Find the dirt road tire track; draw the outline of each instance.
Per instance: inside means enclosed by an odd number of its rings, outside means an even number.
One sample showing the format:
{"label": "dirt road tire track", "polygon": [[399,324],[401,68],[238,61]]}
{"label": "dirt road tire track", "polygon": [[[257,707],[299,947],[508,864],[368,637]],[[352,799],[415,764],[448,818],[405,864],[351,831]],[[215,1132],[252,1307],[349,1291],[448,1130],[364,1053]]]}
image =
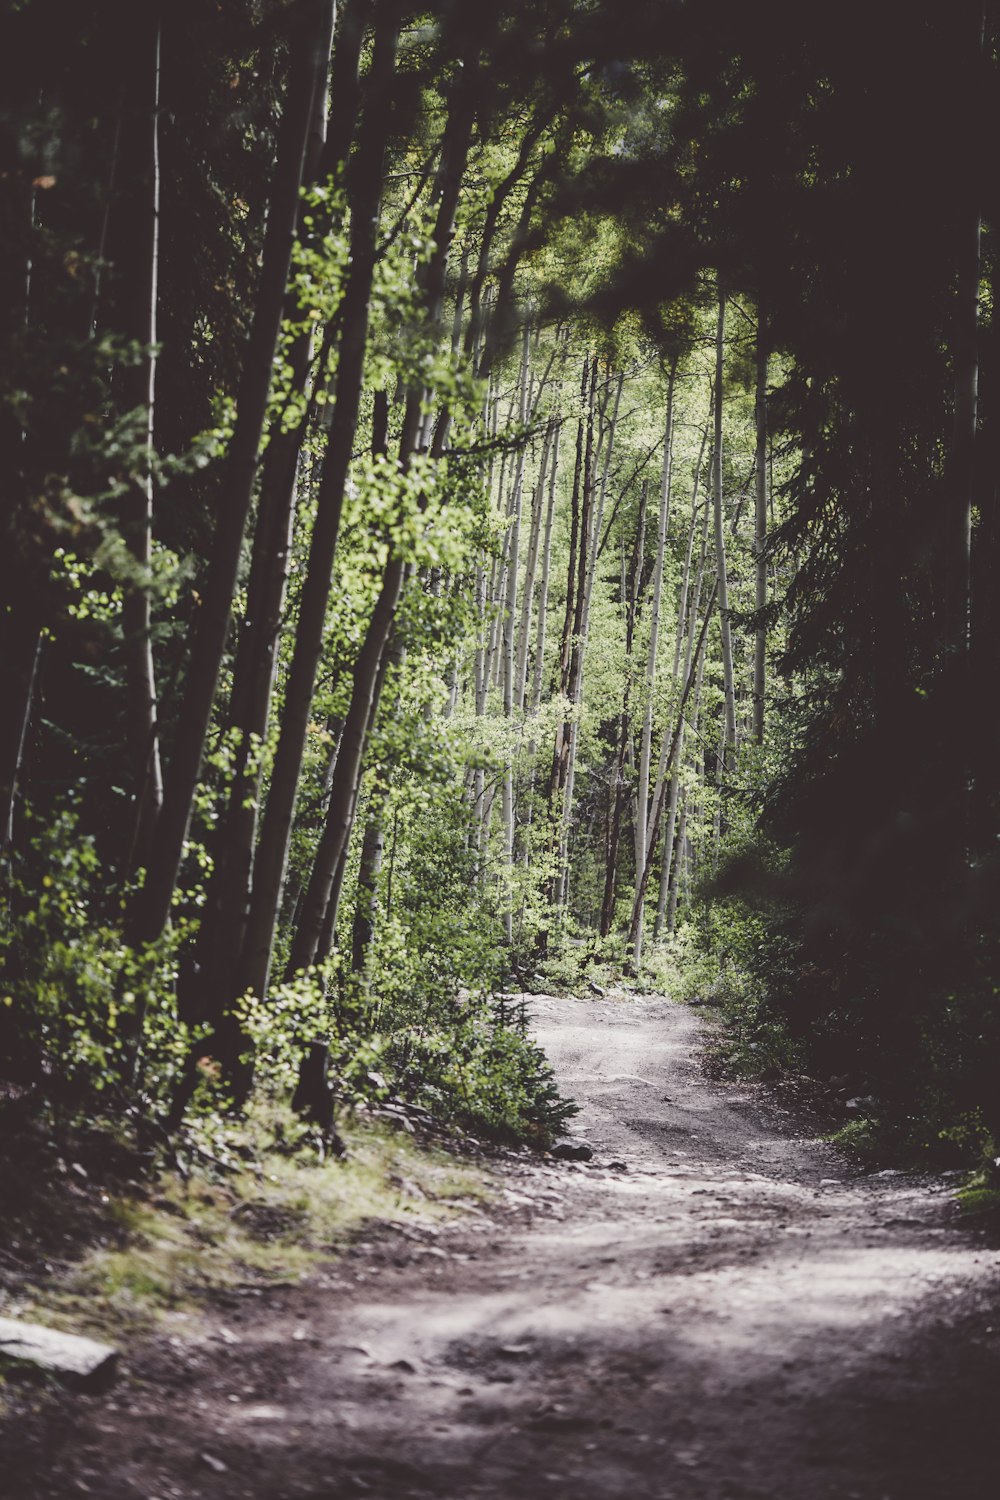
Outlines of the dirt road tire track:
{"label": "dirt road tire track", "polygon": [[498,1207],[447,1229],[369,1235],[344,1261],[297,1287],[244,1301],[178,1344],[155,1338],[134,1353],[129,1378],[109,1396],[68,1397],[10,1447],[0,1493],[18,1500],[63,1500],[86,1493],[108,1500],[532,1500],[996,1500],[1000,1492],[1000,1252],[984,1235],[961,1224],[947,1179],[860,1173],[765,1092],[707,1081],[698,1065],[699,1021],[694,1012],[658,999],[543,1000],[533,1001],[536,1032],[582,1112],[572,1128],[595,1146],[594,1163],[556,1166],[514,1157],[500,1167]]}

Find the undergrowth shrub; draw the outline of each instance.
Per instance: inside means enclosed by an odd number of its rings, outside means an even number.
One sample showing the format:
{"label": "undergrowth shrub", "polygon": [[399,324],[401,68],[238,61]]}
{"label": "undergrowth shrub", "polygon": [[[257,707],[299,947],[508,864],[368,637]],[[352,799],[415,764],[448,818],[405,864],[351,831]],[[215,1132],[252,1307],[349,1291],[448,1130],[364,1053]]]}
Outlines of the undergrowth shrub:
{"label": "undergrowth shrub", "polygon": [[658,962],[671,967],[683,999],[696,994],[715,1008],[721,1024],[710,1049],[715,1065],[726,1073],[765,1078],[804,1072],[827,1086],[831,1098],[852,1114],[833,1139],[866,1160],[904,1159],[928,1166],[983,1162],[992,1173],[1000,1151],[996,1119],[981,1101],[998,1097],[989,1073],[1000,1050],[996,944],[984,933],[978,943],[939,958],[919,946],[910,930],[851,924],[833,909],[807,911],[795,897],[782,855],[757,848],[751,861],[736,859],[700,901],[680,948],[669,946]]}
{"label": "undergrowth shrub", "polygon": [[528,1140],[540,1145],[547,1143],[577,1111],[577,1106],[559,1095],[548,1060],[529,1035],[524,1007],[481,991],[455,999],[449,1020],[442,1015],[435,1026],[407,1026],[388,1037],[384,1058],[402,1093],[463,1128],[496,1141]]}
{"label": "undergrowth shrub", "polygon": [[[549,1140],[574,1109],[559,1097],[546,1058],[530,1040],[524,1011],[497,997],[502,969],[502,931],[492,914],[473,905],[459,863],[438,852],[436,878],[402,893],[395,914],[379,922],[377,945],[364,976],[355,976],[336,950],[326,965],[271,988],[266,1001],[244,996],[236,1012],[253,1063],[256,1100],[287,1102],[293,1093],[303,1052],[315,1040],[329,1047],[329,1075],[339,1109],[392,1091],[422,1104],[454,1127],[496,1140]],[[0,998],[0,1078],[15,1084],[63,1124],[101,1118],[134,1128],[144,1141],[171,1150],[159,1128],[189,1061],[209,1034],[178,1019],[175,995],[179,964],[194,921],[179,914],[163,939],[138,954],[122,942],[120,931],[123,895],[103,867],[93,840],[78,836],[75,817],[69,812],[37,833],[13,874],[0,942],[4,978]],[[239,1124],[220,1069],[206,1054],[186,1119],[181,1147],[225,1162],[239,1139]]]}

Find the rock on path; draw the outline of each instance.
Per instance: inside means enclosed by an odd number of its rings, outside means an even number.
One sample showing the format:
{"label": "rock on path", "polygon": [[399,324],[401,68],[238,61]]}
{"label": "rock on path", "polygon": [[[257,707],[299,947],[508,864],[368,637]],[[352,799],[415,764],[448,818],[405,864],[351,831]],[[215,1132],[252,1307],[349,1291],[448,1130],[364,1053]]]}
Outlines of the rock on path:
{"label": "rock on path", "polygon": [[1000,1490],[991,1446],[1000,1410],[1000,1253],[981,1234],[959,1225],[947,1182],[930,1177],[862,1175],[764,1092],[706,1082],[696,1063],[700,1024],[693,1012],[659,999],[534,1000],[535,1031],[582,1110],[571,1130],[594,1148],[593,1161],[544,1164],[523,1156],[504,1165],[497,1208],[438,1231],[431,1224],[369,1237],[355,1252],[299,1287],[248,1302],[179,1341],[152,1340],[133,1363],[132,1386],[115,1401],[81,1398],[58,1438],[23,1457],[10,1494],[38,1499],[91,1493],[112,1500],[332,1500],[358,1495],[390,1500],[532,1500],[995,1500]]}

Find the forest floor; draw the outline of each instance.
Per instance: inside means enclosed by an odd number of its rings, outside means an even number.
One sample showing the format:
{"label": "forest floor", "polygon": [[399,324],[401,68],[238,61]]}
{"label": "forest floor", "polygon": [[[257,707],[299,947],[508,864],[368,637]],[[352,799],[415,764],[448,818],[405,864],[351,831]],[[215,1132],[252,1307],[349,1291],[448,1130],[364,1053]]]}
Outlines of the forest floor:
{"label": "forest floor", "polygon": [[1000,1415],[1000,1250],[995,1239],[961,1219],[951,1178],[859,1169],[819,1138],[821,1122],[774,1090],[710,1081],[699,1062],[702,1023],[696,1012],[660,999],[532,1000],[537,1035],[581,1111],[572,1128],[594,1146],[594,1161],[572,1165],[512,1154],[487,1167],[494,1197],[450,1221],[371,1226],[344,1256],[285,1287],[209,1303],[183,1333],[154,1332],[129,1349],[121,1378],[104,1394],[50,1392],[25,1420],[0,1465],[0,1493],[17,1500],[93,1495],[100,1500],[428,1500],[530,1500],[819,1500],[996,1500],[996,1430]]}

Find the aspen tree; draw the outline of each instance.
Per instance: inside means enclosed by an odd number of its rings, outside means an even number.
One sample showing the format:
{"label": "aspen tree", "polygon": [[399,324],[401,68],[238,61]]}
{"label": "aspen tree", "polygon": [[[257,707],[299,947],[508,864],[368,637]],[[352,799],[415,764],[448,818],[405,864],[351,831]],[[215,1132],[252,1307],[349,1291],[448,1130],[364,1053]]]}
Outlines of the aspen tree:
{"label": "aspen tree", "polygon": [[[236,971],[234,995],[249,989],[260,996],[266,992],[277,911],[284,879],[290,835],[325,624],[341,520],[360,408],[388,131],[387,106],[395,66],[400,20],[395,0],[380,0],[375,12],[375,45],[353,175],[351,207],[351,262],[340,313],[341,334],[329,433],[317,490],[316,509],[283,708],[281,728],[254,864],[252,886]],[[333,781],[339,776],[347,727],[345,723]]]}
{"label": "aspen tree", "polygon": [[[679,648],[686,633],[686,647],[682,680],[686,680],[690,666],[707,550],[709,518],[709,504],[705,500],[700,555],[696,582],[688,609],[689,578],[697,519],[700,473],[707,434],[707,427],[704,431],[696,469],[692,500],[692,511],[682,584],[675,648],[673,678],[677,681],[681,669]],[[669,887],[680,786],[685,734],[682,726],[675,764],[672,772],[661,865],[659,892],[654,930],[654,940],[659,938],[663,925]],[[662,773],[658,770],[655,797],[659,796]]]}
{"label": "aspen tree", "polygon": [[755,460],[755,519],[754,542],[755,570],[755,607],[757,614],[754,645],[753,710],[753,740],[759,746],[764,742],[766,675],[767,628],[762,616],[768,601],[768,565],[766,551],[768,524],[767,465],[767,394],[768,360],[767,333],[762,314],[758,314],[756,346],[755,425],[756,437]]}
{"label": "aspen tree", "polygon": [[[324,921],[328,931],[335,932],[347,848],[353,828],[365,748],[378,705],[385,674],[388,647],[400,597],[414,567],[399,552],[390,551],[373,611],[352,673],[352,692],[325,823],[296,937],[294,967],[305,967],[314,962]],[[471,65],[463,74],[453,96],[441,152],[433,252],[422,274],[421,285],[428,329],[439,330],[442,318],[446,272],[462,180],[470,147],[476,104],[473,79],[479,68]],[[399,466],[405,473],[416,451],[425,391],[414,386],[407,394],[399,447]],[[265,994],[270,964],[270,942],[264,963],[263,942],[258,940],[256,960],[244,967],[245,979],[259,993]]]}
{"label": "aspen tree", "polygon": [[151,612],[148,574],[152,561],[156,419],[156,395],[160,238],[160,103],[162,16],[157,5],[136,17],[139,47],[128,77],[123,136],[130,143],[124,161],[119,155],[118,168],[128,180],[123,197],[131,202],[133,223],[126,232],[126,247],[134,261],[125,282],[131,291],[125,311],[134,338],[145,349],[134,380],[136,404],[145,407],[145,469],[128,505],[122,532],[143,578],[125,589],[122,610],[136,807],[130,866],[147,862],[154,825],[162,808],[163,794],[157,691],[151,632]]}
{"label": "aspen tree", "polygon": [[732,768],[732,760],[736,747],[735,693],[724,522],[723,495],[723,385],[726,307],[726,294],[720,282],[715,347],[715,371],[713,489],[718,601],[721,632],[724,691],[724,729],[722,766],[723,776]]}
{"label": "aspen tree", "polygon": [[639,509],[630,567],[627,574],[623,573],[622,601],[626,616],[626,668],[619,728],[618,747],[612,790],[613,808],[608,838],[604,891],[600,927],[601,937],[607,936],[611,930],[614,917],[621,828],[626,800],[625,766],[631,739],[631,722],[630,699],[634,671],[633,652],[638,609],[640,580],[645,544],[645,533],[649,482],[644,480],[641,488]]}
{"label": "aspen tree", "polygon": [[672,452],[677,361],[675,356],[671,363],[668,379],[664,448],[650,614],[644,684],[645,709],[640,742],[635,826],[636,884],[641,880],[646,857],[650,770],[653,724],[653,703],[655,691],[663,576],[669,524],[672,474]]}

